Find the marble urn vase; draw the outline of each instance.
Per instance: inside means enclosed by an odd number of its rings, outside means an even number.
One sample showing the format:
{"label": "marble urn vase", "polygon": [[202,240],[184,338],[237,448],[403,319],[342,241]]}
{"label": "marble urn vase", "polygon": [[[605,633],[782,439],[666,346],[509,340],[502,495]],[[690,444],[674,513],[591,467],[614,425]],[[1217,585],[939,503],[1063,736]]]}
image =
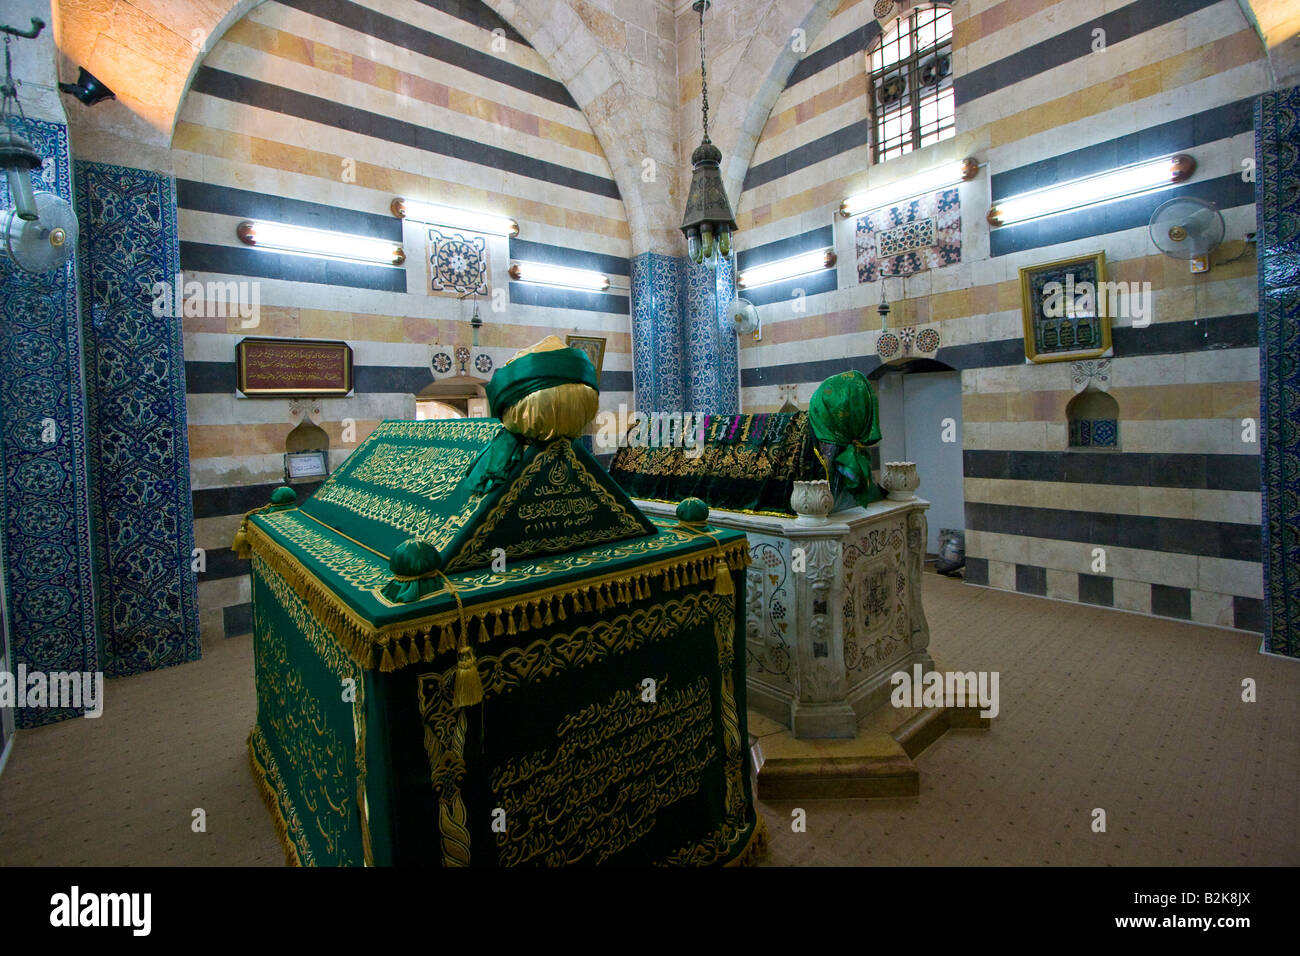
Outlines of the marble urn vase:
{"label": "marble urn vase", "polygon": [[797,515],[796,523],[804,525],[825,524],[832,507],[833,499],[830,488],[830,484],[826,479],[812,481],[795,481],[790,501],[791,506]]}
{"label": "marble urn vase", "polygon": [[895,501],[909,501],[915,499],[915,491],[919,485],[919,479],[914,462],[885,462],[878,484],[887,492],[887,499]]}

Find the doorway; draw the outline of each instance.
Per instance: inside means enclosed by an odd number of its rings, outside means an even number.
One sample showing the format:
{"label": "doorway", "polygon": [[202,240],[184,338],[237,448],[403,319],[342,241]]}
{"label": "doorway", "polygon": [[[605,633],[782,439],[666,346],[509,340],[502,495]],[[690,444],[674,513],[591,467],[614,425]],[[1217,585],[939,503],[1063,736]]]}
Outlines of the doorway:
{"label": "doorway", "polygon": [[920,482],[916,495],[929,501],[927,554],[937,554],[940,529],[964,529],[964,504],[962,438],[962,400],[961,373],[942,363],[930,360],[917,360],[898,367],[882,366],[871,375],[878,394],[881,434],[880,461],[915,461]]}

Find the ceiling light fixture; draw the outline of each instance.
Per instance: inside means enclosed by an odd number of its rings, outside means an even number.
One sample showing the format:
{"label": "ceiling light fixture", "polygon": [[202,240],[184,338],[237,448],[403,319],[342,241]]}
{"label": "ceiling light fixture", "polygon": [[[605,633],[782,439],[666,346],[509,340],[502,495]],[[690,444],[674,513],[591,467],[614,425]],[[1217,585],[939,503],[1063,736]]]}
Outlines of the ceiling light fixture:
{"label": "ceiling light fixture", "polygon": [[687,240],[688,254],[692,261],[716,269],[719,262],[730,254],[736,225],[720,171],[721,151],[709,138],[708,121],[707,73],[705,58],[704,13],[711,7],[711,0],[695,0],[691,7],[699,13],[703,139],[692,155],[693,171],[681,229]]}
{"label": "ceiling light fixture", "polygon": [[748,288],[769,284],[831,268],[836,265],[837,259],[833,249],[826,248],[763,264],[746,270],[740,273],[738,284],[743,287]]}
{"label": "ceiling light fixture", "polygon": [[978,173],[979,163],[972,157],[960,161],[939,166],[925,172],[876,187],[869,187],[866,191],[850,196],[842,201],[840,209],[841,217],[850,217],[866,211],[895,204],[909,198],[938,191],[973,179]]}
{"label": "ceiling light fixture", "polygon": [[994,226],[1005,226],[1146,193],[1184,182],[1196,171],[1196,160],[1188,154],[1179,154],[1130,165],[1009,197],[994,203],[988,214],[988,222]]}
{"label": "ceiling light fixture", "polygon": [[543,263],[518,261],[511,265],[508,271],[511,278],[518,281],[600,292],[608,288],[610,283],[607,275],[593,271],[552,265]]}
{"label": "ceiling light fixture", "polygon": [[478,233],[513,237],[519,234],[519,223],[512,218],[462,209],[424,201],[399,198],[395,198],[390,207],[394,216],[420,222],[442,225]]}
{"label": "ceiling light fixture", "polygon": [[405,260],[405,252],[400,244],[389,240],[328,231],[286,224],[260,221],[243,221],[236,229],[237,236],[245,244],[267,250],[312,256],[388,265],[401,265]]}

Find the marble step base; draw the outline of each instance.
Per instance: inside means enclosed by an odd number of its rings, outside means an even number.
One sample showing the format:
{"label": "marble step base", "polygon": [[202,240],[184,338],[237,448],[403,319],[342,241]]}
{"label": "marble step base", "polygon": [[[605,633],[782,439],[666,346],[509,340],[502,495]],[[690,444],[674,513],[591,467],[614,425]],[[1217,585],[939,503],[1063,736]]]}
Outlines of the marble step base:
{"label": "marble step base", "polygon": [[775,801],[798,799],[879,798],[918,796],[921,781],[913,759],[951,729],[988,729],[991,720],[979,716],[979,708],[894,708],[886,705],[866,717],[859,726],[857,736],[850,739],[795,739],[788,729],[752,711],[749,715],[751,752],[757,773],[756,792],[758,800]]}

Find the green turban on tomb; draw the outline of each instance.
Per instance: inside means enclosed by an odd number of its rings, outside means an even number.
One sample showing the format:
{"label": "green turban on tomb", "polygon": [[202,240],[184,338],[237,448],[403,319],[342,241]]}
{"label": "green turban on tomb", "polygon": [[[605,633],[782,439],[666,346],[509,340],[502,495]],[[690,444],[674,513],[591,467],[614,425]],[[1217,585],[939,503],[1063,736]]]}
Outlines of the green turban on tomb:
{"label": "green turban on tomb", "polygon": [[578,438],[597,413],[598,401],[596,370],[587,355],[579,349],[567,347],[555,336],[549,336],[541,342],[518,353],[495,373],[485,388],[491,414],[500,419],[505,427],[469,469],[470,489],[478,494],[507,479],[521,459],[526,441],[547,442],[559,437]]}
{"label": "green turban on tomb", "polygon": [[846,475],[849,489],[859,504],[864,506],[883,497],[880,490],[872,479],[869,446],[881,440],[876,393],[869,380],[859,371],[854,370],[841,373],[826,379],[813,394],[809,404],[809,415],[814,434],[818,441],[845,446],[834,460],[834,465]]}

